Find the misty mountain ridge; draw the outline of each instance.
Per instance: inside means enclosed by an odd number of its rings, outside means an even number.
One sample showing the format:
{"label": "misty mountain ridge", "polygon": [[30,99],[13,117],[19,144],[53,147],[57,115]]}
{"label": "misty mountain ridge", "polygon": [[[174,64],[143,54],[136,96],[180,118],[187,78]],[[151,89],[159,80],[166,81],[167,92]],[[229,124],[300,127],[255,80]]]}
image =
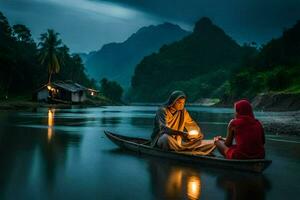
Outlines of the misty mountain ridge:
{"label": "misty mountain ridge", "polygon": [[222,95],[223,90],[219,91],[216,89],[220,88],[229,77],[231,71],[236,69],[244,58],[256,51],[255,49],[248,46],[242,47],[207,17],[202,17],[195,25],[193,32],[185,37],[181,40],[168,45],[164,45],[159,52],[145,57],[136,67],[132,81],[132,88],[130,94],[131,100],[136,102],[143,101],[152,102],[161,101],[167,97],[172,90],[179,89],[184,91],[195,100],[202,97],[209,97]]}
{"label": "misty mountain ridge", "polygon": [[90,54],[81,54],[83,60],[85,60],[85,65],[88,73],[90,77],[95,79],[99,81],[104,77],[110,80],[114,80],[118,82],[123,86],[127,87],[130,85],[130,81],[136,66],[145,56],[158,51],[161,46],[174,42],[181,39],[190,33],[177,26],[170,23],[164,23],[159,25],[152,25],[145,27],[143,27],[129,37],[126,41],[119,43],[112,43],[106,44],[99,50]]}

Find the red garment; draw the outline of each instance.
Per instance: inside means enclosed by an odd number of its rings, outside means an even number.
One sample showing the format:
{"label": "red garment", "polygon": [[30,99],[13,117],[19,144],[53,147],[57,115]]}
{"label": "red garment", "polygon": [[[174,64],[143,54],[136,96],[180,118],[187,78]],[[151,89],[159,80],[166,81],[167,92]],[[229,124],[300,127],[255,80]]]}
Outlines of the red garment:
{"label": "red garment", "polygon": [[264,131],[262,126],[260,122],[256,119],[254,117],[253,111],[250,103],[246,100],[242,100],[235,103],[236,116],[229,124],[229,128],[234,131],[234,136],[236,144],[229,147],[229,149],[226,153],[226,158],[231,159],[259,159],[265,157],[265,153],[264,146],[265,140]]}

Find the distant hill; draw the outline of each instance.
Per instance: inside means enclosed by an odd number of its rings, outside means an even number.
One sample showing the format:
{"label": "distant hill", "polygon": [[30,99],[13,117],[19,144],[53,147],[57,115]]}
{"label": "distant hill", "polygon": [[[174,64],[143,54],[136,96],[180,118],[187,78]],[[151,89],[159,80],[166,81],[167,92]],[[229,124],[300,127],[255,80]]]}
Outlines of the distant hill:
{"label": "distant hill", "polygon": [[97,51],[87,55],[81,54],[86,66],[88,74],[94,79],[99,80],[105,77],[110,80],[114,80],[118,82],[123,86],[128,87],[136,65],[141,61],[143,57],[159,50],[160,47],[165,44],[168,44],[181,39],[189,33],[178,26],[170,23],[166,23],[155,26],[153,25],[139,29],[137,32],[132,35],[125,41],[121,43],[111,43],[104,45],[101,49]]}
{"label": "distant hill", "polygon": [[209,18],[204,17],[197,22],[192,33],[181,40],[168,45],[164,45],[159,52],[146,57],[137,65],[132,80],[130,96],[129,100],[137,102],[142,101],[154,102],[165,100],[169,93],[173,90],[178,89],[182,89],[191,97],[190,100],[196,100],[202,97],[210,97],[221,94],[224,90],[222,86],[229,77],[231,71],[236,69],[240,64],[242,60],[250,54],[255,53],[255,49],[247,46],[242,47],[238,44],[219,27],[212,23]]}
{"label": "distant hill", "polygon": [[95,51],[91,51],[93,52],[85,53],[75,53],[78,54],[80,56],[84,64],[90,57],[91,57],[97,52]]}

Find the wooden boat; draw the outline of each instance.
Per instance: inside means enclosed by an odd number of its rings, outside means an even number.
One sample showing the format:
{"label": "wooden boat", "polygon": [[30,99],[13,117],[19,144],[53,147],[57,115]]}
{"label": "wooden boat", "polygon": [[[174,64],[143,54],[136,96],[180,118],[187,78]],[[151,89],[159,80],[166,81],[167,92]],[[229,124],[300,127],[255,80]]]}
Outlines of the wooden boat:
{"label": "wooden boat", "polygon": [[222,157],[211,156],[195,155],[189,152],[185,152],[165,151],[161,149],[154,147],[150,147],[150,141],[145,139],[122,136],[108,131],[104,131],[107,137],[114,143],[120,147],[126,149],[137,152],[137,153],[142,154],[161,157],[163,158],[174,159],[178,161],[197,163],[202,166],[207,166],[214,167],[225,168],[233,170],[239,170],[256,172],[261,173],[271,164],[271,160],[260,159],[242,160],[232,160],[226,159]]}

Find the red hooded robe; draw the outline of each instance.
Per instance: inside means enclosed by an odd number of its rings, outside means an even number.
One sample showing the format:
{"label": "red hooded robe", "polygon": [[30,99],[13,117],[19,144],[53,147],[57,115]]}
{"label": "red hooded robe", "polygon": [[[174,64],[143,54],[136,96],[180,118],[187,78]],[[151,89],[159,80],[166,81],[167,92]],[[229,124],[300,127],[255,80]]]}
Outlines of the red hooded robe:
{"label": "red hooded robe", "polygon": [[236,117],[230,121],[229,125],[229,129],[233,131],[236,144],[229,147],[229,149],[226,153],[226,158],[231,159],[261,159],[265,157],[265,152],[264,147],[265,139],[263,127],[259,121],[255,119],[251,105],[247,100],[242,100],[235,103]]}

